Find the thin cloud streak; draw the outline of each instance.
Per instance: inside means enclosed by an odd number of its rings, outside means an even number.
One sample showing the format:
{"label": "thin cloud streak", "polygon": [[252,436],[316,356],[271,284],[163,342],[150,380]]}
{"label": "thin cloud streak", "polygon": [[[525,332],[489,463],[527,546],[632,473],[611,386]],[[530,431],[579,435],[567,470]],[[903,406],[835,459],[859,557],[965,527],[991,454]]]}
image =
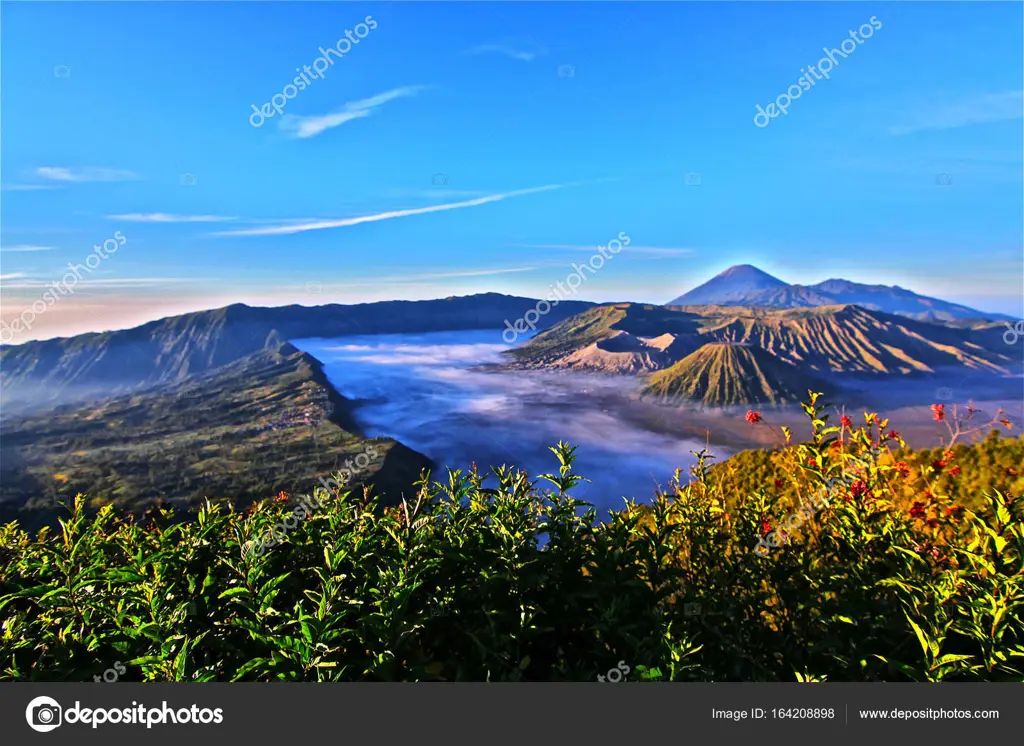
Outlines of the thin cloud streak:
{"label": "thin cloud streak", "polygon": [[[183,283],[222,282],[216,278],[182,277],[142,277],[138,278],[115,278],[97,280],[83,279],[76,283],[75,288],[120,288],[143,287],[157,287],[166,283]],[[55,281],[51,279],[46,280],[30,280],[5,285],[5,289],[36,289],[53,286]],[[9,277],[19,279],[28,276],[24,273],[16,273],[8,276],[0,274],[0,280]]]}
{"label": "thin cloud streak", "polygon": [[405,277],[387,277],[381,278],[390,281],[395,281],[399,282],[429,279],[472,277],[486,276],[533,271],[539,268],[532,266],[522,267],[500,269],[478,270],[465,271],[445,273],[437,273],[403,276]]}
{"label": "thin cloud streak", "polygon": [[369,98],[346,103],[342,109],[336,112],[322,115],[301,116],[297,115],[284,115],[279,122],[281,128],[296,138],[303,139],[313,137],[327,130],[353,120],[370,116],[376,108],[395,99],[413,96],[419,93],[426,86],[408,86],[390,90]]}
{"label": "thin cloud streak", "polygon": [[467,50],[464,54],[473,55],[496,53],[520,61],[531,62],[538,57],[546,55],[548,51],[542,46],[531,39],[519,37],[500,40],[496,43],[485,43]]}
{"label": "thin cloud streak", "polygon": [[63,188],[58,185],[44,184],[11,184],[0,187],[4,191],[27,191],[50,190]]}
{"label": "thin cloud streak", "polygon": [[51,246],[27,245],[15,245],[17,246],[0,247],[0,252],[34,252],[51,251],[56,248]]}
{"label": "thin cloud streak", "polygon": [[[696,253],[694,249],[689,248],[630,246],[622,247],[630,253],[638,253],[662,256],[691,256]],[[550,250],[584,251],[593,252],[606,244],[582,245],[576,244],[530,244],[514,243],[506,246],[517,248],[528,248]]]}
{"label": "thin cloud streak", "polygon": [[485,53],[498,53],[514,59],[526,62],[530,62],[538,57],[537,53],[517,50],[507,46],[491,44],[485,44],[471,49],[466,53],[473,55]]}
{"label": "thin cloud streak", "polygon": [[898,136],[929,130],[949,130],[977,124],[982,124],[1021,119],[1024,114],[1024,91],[1008,91],[999,93],[983,94],[963,99],[955,103],[945,105],[926,113],[916,121],[905,125],[893,126],[889,129],[890,134]]}
{"label": "thin cloud streak", "polygon": [[345,227],[397,218],[478,206],[501,201],[511,198],[565,188],[575,184],[555,184],[503,193],[465,201],[425,207],[393,211],[337,220],[312,222],[303,224],[283,225],[264,228],[257,228],[215,232],[210,235],[247,236],[288,235],[308,231]]}
{"label": "thin cloud streak", "polygon": [[[473,270],[445,273],[437,273],[397,276],[380,275],[373,277],[356,278],[358,282],[346,283],[320,283],[324,292],[342,289],[363,288],[373,288],[380,289],[384,283],[411,283],[412,287],[421,287],[426,288],[435,287],[420,281],[428,279],[439,279],[489,276],[533,271],[538,268],[531,266],[499,269]],[[291,286],[296,289],[301,286]],[[405,285],[407,289],[410,285]]]}
{"label": "thin cloud streak", "polygon": [[133,180],[137,177],[132,171],[106,168],[77,168],[47,166],[35,168],[35,174],[40,177],[62,182],[86,182],[109,181],[122,181]]}
{"label": "thin cloud streak", "polygon": [[163,213],[131,213],[116,215],[107,215],[107,219],[131,222],[176,223],[221,222],[236,221],[238,217],[230,216],[206,215],[179,215]]}

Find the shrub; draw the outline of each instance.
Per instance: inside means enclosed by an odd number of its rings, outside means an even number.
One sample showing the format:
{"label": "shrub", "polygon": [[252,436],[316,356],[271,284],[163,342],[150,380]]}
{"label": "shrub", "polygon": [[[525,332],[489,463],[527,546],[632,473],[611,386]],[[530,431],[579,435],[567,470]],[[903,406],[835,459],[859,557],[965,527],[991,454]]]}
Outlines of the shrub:
{"label": "shrub", "polygon": [[[815,427],[811,442],[781,447],[762,463],[764,473],[742,476],[759,486],[740,495],[729,491],[738,476],[729,462],[713,468],[703,452],[685,484],[680,475],[648,505],[628,504],[601,522],[593,507],[571,496],[582,478],[572,470],[576,449],[562,442],[553,448],[559,471],[535,479],[511,467],[449,472],[444,483],[422,478],[416,500],[386,510],[366,493],[317,490],[317,503],[292,514],[287,494],[240,513],[209,502],[188,522],[163,509],[147,520],[121,519],[110,505],[89,517],[82,495],[56,533],[44,528],[33,538],[12,522],[0,528],[0,678],[16,680],[87,680],[119,661],[126,667],[122,679],[150,681],[521,680],[594,680],[623,660],[643,680],[866,680],[870,681],[1015,680],[1023,679],[1024,500],[972,471],[972,448],[997,455],[1020,442],[998,439],[958,450],[954,458],[979,491],[969,508],[939,487],[950,471],[912,475],[917,494],[908,496],[907,452],[874,414],[860,427],[832,425],[814,393],[805,408]],[[276,545],[261,549],[257,541],[289,516]]]}

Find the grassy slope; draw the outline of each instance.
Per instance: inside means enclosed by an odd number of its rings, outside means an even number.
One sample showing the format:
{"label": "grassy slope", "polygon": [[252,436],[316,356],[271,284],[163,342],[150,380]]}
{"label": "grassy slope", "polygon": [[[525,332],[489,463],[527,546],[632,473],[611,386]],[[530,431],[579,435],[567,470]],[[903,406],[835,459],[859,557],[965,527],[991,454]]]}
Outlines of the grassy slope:
{"label": "grassy slope", "polygon": [[[96,505],[111,502],[135,510],[163,501],[191,507],[204,498],[231,498],[242,503],[281,492],[309,492],[318,477],[341,470],[346,460],[364,452],[370,442],[356,434],[348,404],[328,383],[317,360],[287,344],[248,357],[183,383],[108,400],[88,409],[66,407],[53,414],[4,423],[1,489],[6,513],[21,504],[31,512],[53,509],[55,500],[81,492],[90,495]],[[356,477],[358,481],[375,481],[392,491],[412,483],[427,460],[396,442],[384,439],[372,441],[381,457]]]}

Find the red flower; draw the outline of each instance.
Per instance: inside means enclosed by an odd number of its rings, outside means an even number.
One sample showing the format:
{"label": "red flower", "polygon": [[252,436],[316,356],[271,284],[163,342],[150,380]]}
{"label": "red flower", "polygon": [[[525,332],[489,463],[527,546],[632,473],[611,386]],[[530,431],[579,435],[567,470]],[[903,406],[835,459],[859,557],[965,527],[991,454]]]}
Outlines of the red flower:
{"label": "red flower", "polygon": [[896,469],[902,478],[908,478],[910,474],[910,468],[908,464],[904,461],[898,461],[895,465]]}
{"label": "red flower", "polygon": [[868,490],[866,483],[860,480],[857,480],[850,485],[850,493],[854,498],[858,498],[866,494]]}
{"label": "red flower", "polygon": [[948,472],[950,476],[954,477],[958,476],[961,472],[961,466],[957,465],[951,468]]}
{"label": "red flower", "polygon": [[851,420],[848,416],[844,415],[841,418],[841,422],[842,426],[848,429],[853,429],[853,424]]}
{"label": "red flower", "polygon": [[762,421],[761,413],[753,410],[748,410],[745,417],[746,421],[751,424],[756,424]]}
{"label": "red flower", "polygon": [[917,518],[925,516],[926,509],[924,503],[915,500],[909,512],[911,516]]}
{"label": "red flower", "polygon": [[937,471],[939,471],[945,467],[947,462],[943,460],[938,460],[932,463],[932,468]]}
{"label": "red flower", "polygon": [[896,431],[895,430],[891,430],[886,436],[887,440],[888,439],[898,440],[900,438],[900,434]]}
{"label": "red flower", "polygon": [[999,420],[1000,424],[1004,425],[1008,430],[1012,429],[1012,425],[1011,421],[1007,418],[1003,418]]}
{"label": "red flower", "polygon": [[945,413],[944,404],[932,404],[931,409],[933,416],[933,420],[937,422],[942,422],[945,418]]}
{"label": "red flower", "polygon": [[762,535],[766,535],[770,532],[772,528],[770,522],[766,519],[762,519],[761,524],[761,529]]}
{"label": "red flower", "polygon": [[817,466],[817,462],[815,458],[813,457],[807,460],[809,461],[807,462],[809,466]]}
{"label": "red flower", "polygon": [[784,487],[784,483],[781,479],[778,479],[774,480],[774,486],[776,490],[780,490]]}

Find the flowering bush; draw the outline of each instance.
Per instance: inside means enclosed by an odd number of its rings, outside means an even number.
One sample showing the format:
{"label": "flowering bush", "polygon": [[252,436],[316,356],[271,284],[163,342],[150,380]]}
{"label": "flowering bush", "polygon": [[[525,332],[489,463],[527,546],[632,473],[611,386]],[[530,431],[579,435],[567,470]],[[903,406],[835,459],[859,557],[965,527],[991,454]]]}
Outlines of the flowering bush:
{"label": "flowering bush", "polygon": [[[814,394],[804,406],[815,427],[810,442],[785,445],[773,453],[751,452],[762,466],[744,475],[765,486],[738,495],[733,459],[713,468],[702,451],[689,480],[676,479],[647,506],[630,503],[601,522],[593,509],[571,495],[583,478],[573,472],[575,449],[563,443],[552,449],[560,468],[535,480],[510,468],[450,472],[444,482],[421,481],[418,498],[391,510],[341,489],[316,495],[324,506],[294,528],[275,551],[256,556],[241,550],[289,510],[285,493],[245,514],[209,504],[188,522],[162,510],[146,525],[119,518],[109,506],[88,517],[81,496],[58,531],[29,536],[14,523],[0,528],[0,678],[18,680],[88,680],[115,659],[127,666],[123,680],[168,681],[482,680],[592,680],[623,660],[647,680],[1021,680],[1024,676],[1024,499],[990,481],[968,507],[943,485],[977,478],[978,454],[1021,448],[1019,440],[991,439],[974,446],[955,444],[924,464],[876,414],[832,426]],[[813,495],[828,497],[786,534],[786,542],[763,556],[754,547]],[[758,412],[746,416],[767,427]]]}

